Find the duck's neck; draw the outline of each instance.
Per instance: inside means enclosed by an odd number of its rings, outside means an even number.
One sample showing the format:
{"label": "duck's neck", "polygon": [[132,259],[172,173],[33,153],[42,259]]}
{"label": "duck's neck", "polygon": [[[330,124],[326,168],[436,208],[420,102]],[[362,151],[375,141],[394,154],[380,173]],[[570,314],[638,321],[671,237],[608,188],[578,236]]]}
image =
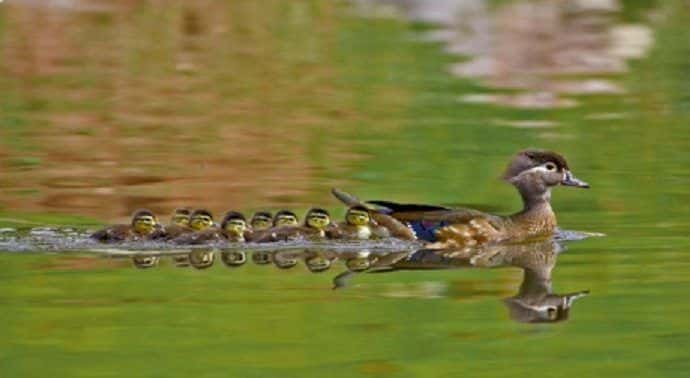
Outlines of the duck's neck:
{"label": "duck's neck", "polygon": [[539,231],[552,231],[556,224],[556,217],[552,210],[550,203],[551,194],[550,188],[537,185],[517,184],[515,186],[519,192],[523,201],[523,209],[518,213],[513,215],[512,218],[520,223],[523,223],[535,225],[537,229],[533,230],[538,234],[543,232]]}

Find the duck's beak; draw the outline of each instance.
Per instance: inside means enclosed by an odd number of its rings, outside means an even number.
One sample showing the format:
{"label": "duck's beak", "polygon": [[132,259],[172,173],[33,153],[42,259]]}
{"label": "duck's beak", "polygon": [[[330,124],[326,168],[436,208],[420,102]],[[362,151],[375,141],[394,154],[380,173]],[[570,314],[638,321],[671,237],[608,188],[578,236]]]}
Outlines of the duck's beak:
{"label": "duck's beak", "polygon": [[567,186],[571,186],[579,188],[590,188],[589,184],[576,178],[569,170],[565,170],[565,173],[562,181],[561,182],[562,185]]}

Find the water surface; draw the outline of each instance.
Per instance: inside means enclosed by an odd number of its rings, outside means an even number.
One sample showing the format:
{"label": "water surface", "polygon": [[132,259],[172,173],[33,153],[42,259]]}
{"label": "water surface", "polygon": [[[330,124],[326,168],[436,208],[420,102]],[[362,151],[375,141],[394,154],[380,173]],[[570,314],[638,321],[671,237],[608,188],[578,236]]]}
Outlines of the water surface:
{"label": "water surface", "polygon": [[[335,277],[348,270],[345,254],[320,274],[307,269],[304,248],[295,251],[297,264],[289,270],[251,260],[233,269],[218,259],[208,269],[178,268],[172,256],[162,256],[155,268],[133,269],[132,259],[52,243],[21,249],[2,244],[0,256],[0,375],[133,376],[189,375],[212,376],[460,376],[684,376],[689,367],[690,218],[690,89],[690,9],[684,1],[415,1],[399,7],[388,1],[309,1],[183,3],[80,1],[6,1],[0,5],[0,217],[3,243],[16,232],[40,241],[43,227],[59,227],[62,241],[105,223],[124,221],[134,208],[147,206],[165,217],[176,206],[206,207],[214,211],[326,207],[339,219],[343,209],[328,193],[336,185],[365,198],[469,206],[504,214],[520,208],[519,197],[497,177],[516,150],[531,146],[557,150],[567,157],[574,174],[593,185],[589,192],[556,188],[552,201],[562,229],[602,233],[607,236],[558,242],[559,248],[530,246],[531,256],[551,256],[549,272],[530,286],[526,268],[505,262],[505,250],[482,266],[469,266],[463,258],[454,269],[404,269],[374,274],[371,269],[346,278],[345,286],[333,291]],[[532,322],[506,302],[525,301],[525,293],[562,295],[587,291],[558,322]],[[397,251],[352,251],[368,257]]]}

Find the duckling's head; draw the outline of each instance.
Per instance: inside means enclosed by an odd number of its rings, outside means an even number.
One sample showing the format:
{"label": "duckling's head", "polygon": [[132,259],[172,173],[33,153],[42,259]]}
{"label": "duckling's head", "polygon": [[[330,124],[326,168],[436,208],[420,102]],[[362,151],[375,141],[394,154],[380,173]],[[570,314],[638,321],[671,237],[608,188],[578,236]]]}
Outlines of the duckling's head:
{"label": "duckling's head", "polygon": [[171,218],[171,224],[179,226],[188,226],[190,221],[190,217],[191,211],[189,208],[178,208],[175,209]]}
{"label": "duckling's head", "polygon": [[131,225],[135,232],[139,234],[147,235],[152,233],[159,225],[157,217],[150,211],[146,209],[142,209],[135,211],[132,217]]}
{"label": "duckling's head", "polygon": [[273,226],[277,227],[280,226],[294,226],[298,225],[298,217],[294,212],[286,210],[281,210],[275,214],[273,221]]}
{"label": "duckling's head", "polygon": [[558,185],[570,186],[580,188],[589,188],[588,184],[576,178],[572,173],[564,157],[557,153],[550,151],[545,151],[533,149],[529,149],[519,152],[515,156],[507,168],[504,175],[504,179],[516,187],[521,193],[526,200],[532,200],[537,198],[549,200],[548,195],[550,188]]}
{"label": "duckling's head", "polygon": [[189,226],[193,229],[197,231],[203,230],[207,228],[212,227],[214,223],[212,215],[208,210],[202,209],[196,209],[190,216],[190,221]]}
{"label": "duckling's head", "polygon": [[358,226],[363,226],[368,225],[370,221],[370,217],[369,212],[365,207],[361,206],[354,206],[349,208],[346,214],[346,222],[351,225]]}
{"label": "duckling's head", "polygon": [[270,228],[272,225],[272,217],[271,213],[263,211],[253,213],[250,223],[253,230],[262,230]]}
{"label": "duckling's head", "polygon": [[305,226],[316,229],[321,230],[323,229],[331,223],[330,215],[326,210],[319,208],[311,208],[307,213],[305,217]]}
{"label": "duckling's head", "polygon": [[229,211],[224,217],[221,226],[229,235],[236,237],[243,237],[244,233],[247,228],[246,220],[244,216],[240,213],[235,211]]}

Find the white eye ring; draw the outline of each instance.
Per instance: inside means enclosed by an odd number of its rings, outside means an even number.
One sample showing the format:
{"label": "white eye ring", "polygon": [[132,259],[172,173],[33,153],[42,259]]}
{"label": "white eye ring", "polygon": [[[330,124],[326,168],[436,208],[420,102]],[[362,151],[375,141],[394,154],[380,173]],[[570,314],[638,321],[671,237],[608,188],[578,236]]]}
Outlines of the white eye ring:
{"label": "white eye ring", "polygon": [[545,168],[550,171],[552,171],[556,169],[556,165],[552,163],[547,163],[546,165],[545,163]]}

